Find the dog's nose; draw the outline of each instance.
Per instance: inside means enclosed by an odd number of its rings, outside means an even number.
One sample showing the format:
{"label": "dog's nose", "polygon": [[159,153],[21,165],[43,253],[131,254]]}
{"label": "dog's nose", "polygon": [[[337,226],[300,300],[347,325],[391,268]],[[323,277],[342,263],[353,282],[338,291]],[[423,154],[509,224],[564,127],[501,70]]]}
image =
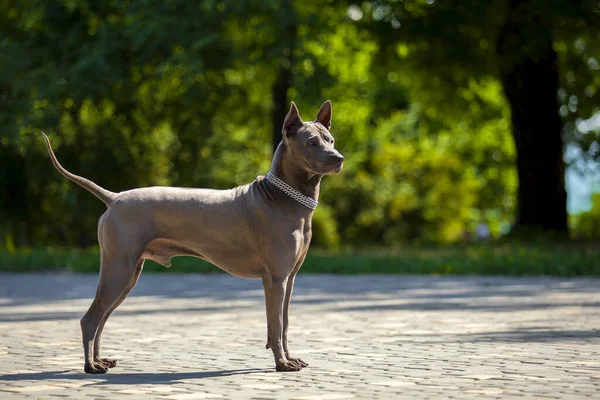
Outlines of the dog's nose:
{"label": "dog's nose", "polygon": [[339,153],[335,154],[332,154],[331,156],[337,164],[338,163],[342,163],[344,159],[343,155],[342,155]]}

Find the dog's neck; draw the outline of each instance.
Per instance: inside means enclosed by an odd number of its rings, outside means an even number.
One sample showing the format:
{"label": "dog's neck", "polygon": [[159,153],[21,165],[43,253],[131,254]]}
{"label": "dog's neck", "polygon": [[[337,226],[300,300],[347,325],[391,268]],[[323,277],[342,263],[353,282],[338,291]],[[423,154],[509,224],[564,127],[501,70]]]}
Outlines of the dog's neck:
{"label": "dog's neck", "polygon": [[296,165],[290,158],[286,144],[283,140],[278,146],[274,155],[271,168],[271,172],[280,179],[304,195],[312,198],[318,201],[320,186],[320,182],[323,175],[315,174]]}

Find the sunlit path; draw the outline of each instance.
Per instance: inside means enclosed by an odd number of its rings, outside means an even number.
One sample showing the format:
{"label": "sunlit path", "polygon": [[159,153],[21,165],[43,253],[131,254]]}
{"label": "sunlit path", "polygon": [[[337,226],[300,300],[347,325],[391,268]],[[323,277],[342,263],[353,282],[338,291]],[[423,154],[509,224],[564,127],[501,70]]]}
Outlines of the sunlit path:
{"label": "sunlit path", "polygon": [[197,399],[202,398],[239,398],[308,399],[449,397],[480,398],[484,395],[507,397],[518,395],[583,398],[600,393],[600,280],[533,278],[524,279],[475,277],[367,276],[352,277],[301,275],[298,279],[291,310],[290,348],[293,354],[305,359],[311,366],[298,373],[275,373],[271,353],[265,349],[266,333],[263,293],[260,283],[221,275],[146,275],[107,325],[103,342],[103,356],[118,358],[118,366],[105,375],[84,375],[79,323],[95,292],[96,275],[0,275],[0,398],[113,398],[127,394],[129,398]]}

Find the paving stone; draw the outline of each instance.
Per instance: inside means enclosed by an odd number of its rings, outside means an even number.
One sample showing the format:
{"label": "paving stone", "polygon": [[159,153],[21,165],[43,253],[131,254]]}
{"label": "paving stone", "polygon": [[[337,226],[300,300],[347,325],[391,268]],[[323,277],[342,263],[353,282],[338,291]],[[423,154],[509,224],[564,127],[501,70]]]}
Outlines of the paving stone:
{"label": "paving stone", "polygon": [[104,375],[84,375],[79,320],[91,303],[98,277],[91,275],[65,274],[0,274],[0,399],[154,398],[180,400],[236,398],[330,400],[340,399],[539,398],[600,398],[600,279],[561,279],[549,278],[301,275],[297,278],[290,313],[289,341],[292,354],[301,357],[311,365],[297,373],[276,373],[271,352],[265,350],[266,328],[263,293],[260,281],[249,281],[224,275],[142,275],[139,284],[108,322],[103,336],[102,357],[118,358],[118,366]]}

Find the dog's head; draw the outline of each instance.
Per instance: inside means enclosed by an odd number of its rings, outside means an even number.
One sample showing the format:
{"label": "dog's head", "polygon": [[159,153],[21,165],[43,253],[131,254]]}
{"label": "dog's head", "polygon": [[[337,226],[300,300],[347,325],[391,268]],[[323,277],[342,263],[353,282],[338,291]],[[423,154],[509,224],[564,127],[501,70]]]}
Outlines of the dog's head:
{"label": "dog's head", "polygon": [[293,101],[285,119],[282,130],[283,138],[290,155],[298,166],[312,173],[321,175],[334,173],[338,173],[342,170],[344,157],[334,147],[334,139],[329,130],[331,126],[332,112],[332,107],[331,103],[328,99],[321,107],[314,122],[303,122],[300,117],[298,109]]}

